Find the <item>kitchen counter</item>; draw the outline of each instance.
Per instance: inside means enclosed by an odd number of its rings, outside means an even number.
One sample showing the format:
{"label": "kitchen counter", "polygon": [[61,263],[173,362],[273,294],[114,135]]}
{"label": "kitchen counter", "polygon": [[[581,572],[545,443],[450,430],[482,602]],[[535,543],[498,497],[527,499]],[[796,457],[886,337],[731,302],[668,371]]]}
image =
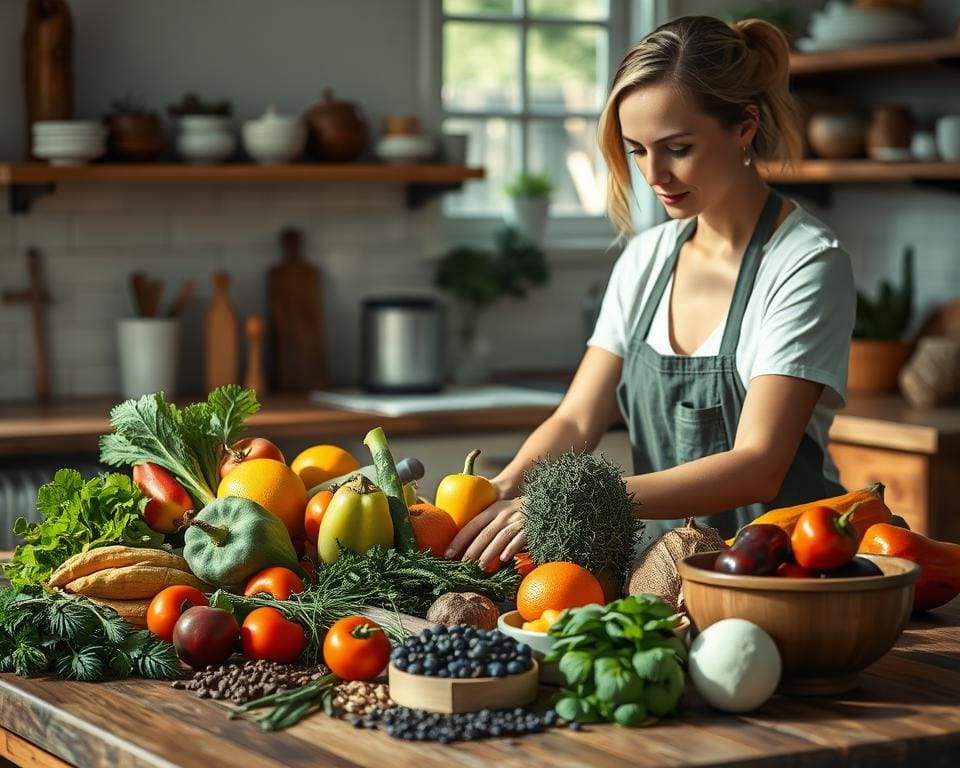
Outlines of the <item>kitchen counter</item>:
{"label": "kitchen counter", "polygon": [[356,730],[348,723],[317,714],[285,732],[265,733],[251,722],[228,720],[226,706],[156,681],[133,680],[94,684],[0,674],[0,755],[22,765],[61,766],[61,760],[84,766],[177,766],[205,768],[224,765],[289,766],[415,766],[421,768],[488,765],[529,767],[540,765],[597,766],[805,766],[954,766],[960,747],[960,603],[960,599],[922,618],[912,620],[893,650],[863,673],[859,689],[836,698],[776,696],[755,713],[731,715],[710,711],[688,685],[681,715],[646,728],[631,729],[608,725],[587,725],[578,733],[565,728],[516,739],[497,739],[446,746],[394,740],[381,731]]}
{"label": "kitchen counter", "polygon": [[[528,407],[438,412],[396,417],[347,411],[313,405],[301,394],[264,397],[261,411],[249,420],[250,432],[273,439],[308,438],[323,441],[342,436],[360,437],[373,426],[383,426],[389,435],[450,434],[479,431],[531,430],[552,412],[549,407]],[[960,454],[960,407],[948,407],[925,410],[912,408],[897,396],[851,397],[848,407],[837,415],[831,433],[831,440],[888,449],[926,454]],[[93,454],[97,451],[97,437],[109,431],[109,411],[117,400],[100,398],[42,404],[32,403],[0,403],[0,456],[87,452]]]}

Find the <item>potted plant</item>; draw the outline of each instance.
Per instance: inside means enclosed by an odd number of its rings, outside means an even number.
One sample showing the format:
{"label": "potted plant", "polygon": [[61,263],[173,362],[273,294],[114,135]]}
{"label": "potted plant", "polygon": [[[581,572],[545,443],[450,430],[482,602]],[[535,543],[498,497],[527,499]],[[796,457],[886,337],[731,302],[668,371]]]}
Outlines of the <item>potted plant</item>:
{"label": "potted plant", "polygon": [[227,100],[213,101],[205,101],[192,92],[187,92],[178,103],[168,107],[168,111],[178,118],[179,130],[176,141],[176,147],[179,154],[190,163],[207,163],[223,161],[230,157],[236,149],[237,143],[230,124],[231,103]]}
{"label": "potted plant", "polygon": [[877,298],[873,301],[861,292],[857,292],[856,321],[851,345],[848,380],[848,391],[858,393],[879,393],[896,389],[898,373],[909,356],[910,344],[902,340],[911,319],[913,299],[913,250],[909,247],[904,250],[902,273],[902,283],[897,289],[887,280],[882,281]]}
{"label": "potted plant", "polygon": [[538,246],[542,243],[549,207],[552,183],[548,174],[531,174],[520,171],[504,188],[510,200],[505,216],[506,223],[531,243]]}
{"label": "potted plant", "polygon": [[110,112],[103,117],[109,131],[108,140],[109,154],[114,160],[147,161],[156,159],[163,150],[163,125],[158,113],[147,108],[135,95],[129,93],[110,102]]}
{"label": "potted plant", "polygon": [[544,253],[522,237],[516,230],[505,228],[495,235],[495,250],[464,246],[455,247],[440,258],[434,277],[434,285],[454,296],[459,306],[460,330],[455,378],[460,384],[480,384],[488,379],[492,362],[492,347],[479,332],[479,324],[483,311],[506,295],[524,298],[531,287],[545,284],[549,278],[549,267]]}

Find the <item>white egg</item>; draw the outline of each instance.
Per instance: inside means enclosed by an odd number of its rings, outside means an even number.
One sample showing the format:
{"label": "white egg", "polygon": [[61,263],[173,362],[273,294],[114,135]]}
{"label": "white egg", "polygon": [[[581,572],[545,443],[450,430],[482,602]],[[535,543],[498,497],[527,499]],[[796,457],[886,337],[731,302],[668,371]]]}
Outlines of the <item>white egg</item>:
{"label": "white egg", "polygon": [[779,683],[781,671],[781,659],[776,644],[765,631],[754,623],[742,619],[733,618],[720,621],[708,627],[696,637],[691,646],[688,664],[689,674],[699,693],[711,705],[721,710],[731,712],[745,712],[758,708],[770,698]]}

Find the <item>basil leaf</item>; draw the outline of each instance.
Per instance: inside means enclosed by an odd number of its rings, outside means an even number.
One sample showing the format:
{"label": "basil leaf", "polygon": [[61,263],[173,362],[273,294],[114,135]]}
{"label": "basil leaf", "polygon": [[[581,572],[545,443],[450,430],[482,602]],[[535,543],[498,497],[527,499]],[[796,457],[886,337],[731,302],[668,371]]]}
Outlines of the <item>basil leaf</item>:
{"label": "basil leaf", "polygon": [[632,655],[632,667],[639,677],[645,680],[656,682],[664,680],[670,673],[672,667],[676,666],[675,656],[672,652],[659,647],[655,647],[644,651],[639,651]]}
{"label": "basil leaf", "polygon": [[613,713],[613,719],[618,725],[632,727],[641,725],[647,718],[647,713],[643,705],[638,703],[629,703],[619,705]]}
{"label": "basil leaf", "polygon": [[592,672],[592,657],[590,653],[579,651],[571,651],[564,654],[560,660],[559,665],[559,669],[567,684],[572,686],[582,683],[588,679]]}
{"label": "basil leaf", "polygon": [[643,682],[633,670],[625,669],[618,658],[603,657],[596,660],[594,664],[594,678],[596,686],[596,693],[599,698],[611,703],[616,704],[640,700],[643,695]]}

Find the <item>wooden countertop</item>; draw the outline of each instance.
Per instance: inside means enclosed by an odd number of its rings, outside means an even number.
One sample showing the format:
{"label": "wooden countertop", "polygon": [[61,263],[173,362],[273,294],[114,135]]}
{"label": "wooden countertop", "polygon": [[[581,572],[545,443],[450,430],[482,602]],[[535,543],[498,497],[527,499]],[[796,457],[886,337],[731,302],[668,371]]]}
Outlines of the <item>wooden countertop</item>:
{"label": "wooden countertop", "polygon": [[[260,412],[249,420],[253,432],[273,439],[296,438],[331,439],[344,436],[357,437],[378,424],[389,434],[452,434],[462,432],[528,430],[535,428],[552,410],[545,407],[526,407],[427,413],[394,418],[313,405],[302,395],[266,397]],[[837,441],[926,454],[960,454],[960,407],[914,409],[897,396],[851,397],[847,409],[837,414],[830,437]],[[57,402],[44,405],[32,402],[0,404],[0,456],[63,453],[96,453],[98,436],[109,431],[109,412],[116,399],[100,398]]]}
{"label": "wooden countertop", "polygon": [[855,692],[834,698],[775,697],[757,712],[738,716],[710,711],[688,686],[681,715],[640,730],[593,724],[576,733],[564,728],[515,739],[496,739],[446,746],[395,740],[382,731],[355,730],[349,723],[318,714],[281,733],[264,733],[251,722],[227,720],[225,706],[170,687],[170,683],[136,680],[94,684],[0,674],[0,756],[13,754],[21,765],[62,765],[48,754],[78,765],[207,767],[223,765],[289,766],[380,766],[428,768],[456,765],[530,768],[541,765],[588,766],[805,766],[882,765],[886,766],[951,765],[960,747],[960,598],[920,620],[913,620],[893,650],[861,675],[861,685]]}

